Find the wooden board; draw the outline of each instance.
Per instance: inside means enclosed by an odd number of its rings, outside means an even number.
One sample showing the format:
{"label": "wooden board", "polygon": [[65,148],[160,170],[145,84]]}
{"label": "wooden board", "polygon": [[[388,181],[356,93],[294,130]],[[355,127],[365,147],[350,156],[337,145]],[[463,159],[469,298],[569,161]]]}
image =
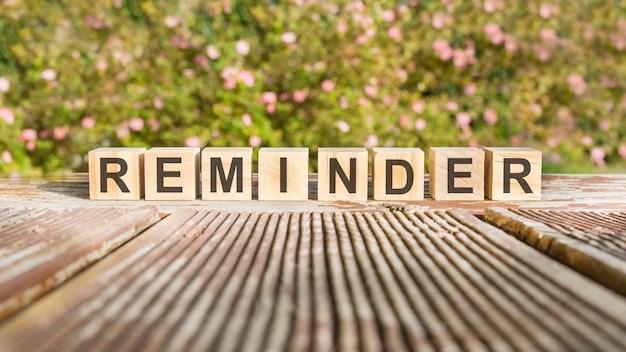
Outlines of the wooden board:
{"label": "wooden board", "polygon": [[298,212],[290,213],[224,212],[189,208],[178,210],[123,247],[0,326],[0,350],[14,351],[49,350],[77,351],[94,350],[136,351],[141,350],[382,350],[585,350],[626,350],[626,300],[471,215],[463,211],[347,212]]}
{"label": "wooden board", "polygon": [[88,174],[74,174],[61,177],[45,178],[0,177],[0,194],[3,207],[21,207],[55,209],[85,207],[93,208],[112,207],[136,207],[140,205],[153,205],[162,213],[171,213],[183,206],[205,207],[223,211],[261,211],[272,212],[295,211],[380,211],[388,209],[429,210],[459,208],[480,216],[487,207],[499,207],[529,209],[552,209],[605,210],[626,212],[626,174],[614,175],[542,175],[542,199],[538,201],[495,201],[487,200],[465,201],[434,201],[428,192],[429,184],[429,176],[425,175],[425,198],[421,201],[358,201],[317,202],[317,175],[309,175],[309,201],[280,201],[266,202],[256,200],[258,183],[255,175],[253,179],[252,201],[207,201],[198,199],[194,201],[89,201]]}
{"label": "wooden board", "polygon": [[158,215],[155,208],[147,206],[134,209],[88,209],[56,210],[0,209],[0,319],[23,307],[118,247],[158,220]]}
{"label": "wooden board", "polygon": [[512,235],[562,263],[567,265],[607,287],[621,294],[626,296],[626,213],[607,212],[571,211],[521,210],[498,208],[489,208],[485,213],[485,220],[503,229]]}

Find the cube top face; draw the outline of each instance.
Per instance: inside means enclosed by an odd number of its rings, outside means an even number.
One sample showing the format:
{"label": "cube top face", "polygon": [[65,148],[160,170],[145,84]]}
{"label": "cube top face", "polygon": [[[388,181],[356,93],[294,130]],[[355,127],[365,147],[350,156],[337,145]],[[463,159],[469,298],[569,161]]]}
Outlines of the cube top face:
{"label": "cube top face", "polygon": [[90,151],[88,155],[89,163],[89,183],[90,199],[95,200],[140,200],[144,194],[143,179],[144,181],[144,158],[145,148],[98,148]]}
{"label": "cube top face", "polygon": [[207,147],[202,150],[203,155],[206,151],[206,153],[246,153],[248,152],[252,153],[253,149],[252,147]]}
{"label": "cube top face", "polygon": [[299,147],[263,147],[259,149],[259,154],[262,153],[285,153],[289,154],[294,153],[299,153],[301,154],[306,153],[308,157],[309,152],[309,148]]}
{"label": "cube top face", "polygon": [[368,196],[368,153],[366,148],[318,148],[318,200],[323,201],[366,201]]}
{"label": "cube top face", "polygon": [[372,188],[372,195],[374,200],[418,201],[424,199],[424,152],[419,148],[372,148],[373,171]]}
{"label": "cube top face", "polygon": [[258,199],[270,201],[297,201],[308,200],[309,196],[308,179],[309,148],[268,148],[266,147],[259,150],[258,159]]}
{"label": "cube top face", "polygon": [[478,148],[438,147],[429,149],[430,167],[430,194],[433,199],[438,200],[484,200],[484,152]]}
{"label": "cube top face", "polygon": [[485,193],[488,198],[494,200],[541,200],[541,192],[542,156],[541,151],[530,148],[491,148],[485,148]]}
{"label": "cube top face", "polygon": [[209,147],[202,150],[202,200],[252,200],[252,157],[253,149],[250,147],[226,148],[222,147]]}
{"label": "cube top face", "polygon": [[198,195],[198,176],[200,148],[188,147],[155,147],[147,151],[144,158],[145,182],[145,200],[195,200]]}
{"label": "cube top face", "polygon": [[196,147],[152,147],[146,152],[151,153],[175,153],[173,154],[182,153],[198,153],[200,152],[200,148]]}

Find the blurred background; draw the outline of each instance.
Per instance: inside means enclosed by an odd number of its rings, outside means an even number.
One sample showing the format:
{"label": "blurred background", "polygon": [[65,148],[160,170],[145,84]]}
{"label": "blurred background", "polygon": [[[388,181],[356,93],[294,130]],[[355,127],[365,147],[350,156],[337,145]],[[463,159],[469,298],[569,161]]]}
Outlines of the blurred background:
{"label": "blurred background", "polygon": [[96,1],[60,0],[0,0],[0,174],[43,174],[86,171],[86,152],[99,146],[253,146],[300,146],[311,147],[311,172],[316,168],[316,149],[320,146],[393,146],[426,148],[433,146],[529,146],[544,151],[544,172],[626,172],[626,4],[621,1],[562,0],[522,1],[484,0],[332,1],[209,1],[105,0]]}

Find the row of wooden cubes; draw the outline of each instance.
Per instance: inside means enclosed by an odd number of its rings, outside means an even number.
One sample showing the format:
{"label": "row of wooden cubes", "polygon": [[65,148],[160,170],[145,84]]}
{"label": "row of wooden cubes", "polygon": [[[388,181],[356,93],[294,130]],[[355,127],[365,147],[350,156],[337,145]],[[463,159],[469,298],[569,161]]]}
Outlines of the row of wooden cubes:
{"label": "row of wooden cubes", "polygon": [[[148,150],[144,148],[98,148],[89,152],[90,198],[96,200],[140,200],[143,196],[147,200],[195,200],[200,192],[203,200],[252,200],[252,148],[230,148],[208,147],[203,149],[182,147],[156,147]],[[530,148],[466,148],[437,147],[429,149],[430,167],[430,196],[436,200],[481,200],[486,197],[495,200],[536,200],[541,198],[541,152]],[[418,148],[372,148],[372,199],[377,200],[415,201],[424,199],[424,152]],[[309,200],[309,148],[260,148],[258,155],[258,200]],[[325,201],[341,200],[350,201],[364,201],[368,199],[368,151],[364,148],[318,148],[318,200]]]}

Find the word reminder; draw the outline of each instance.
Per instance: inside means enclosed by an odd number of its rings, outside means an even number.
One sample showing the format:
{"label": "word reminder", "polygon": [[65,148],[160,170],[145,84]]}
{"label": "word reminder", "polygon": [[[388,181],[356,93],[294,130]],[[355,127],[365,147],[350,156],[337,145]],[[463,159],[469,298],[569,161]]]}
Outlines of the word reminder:
{"label": "word reminder", "polygon": [[[89,152],[89,178],[90,200],[195,200],[200,194],[203,200],[252,200],[252,148],[218,148],[156,147],[148,150],[144,148],[98,148]],[[429,149],[430,172],[429,193],[434,200],[482,200],[486,198],[493,200],[541,200],[541,152],[530,148],[465,148],[435,147]],[[424,152],[418,148],[373,148],[371,153],[372,189],[371,196],[373,200],[416,201],[424,200]],[[369,155],[366,148],[318,148],[317,200],[322,201],[368,201]],[[296,201],[309,199],[309,148],[260,148],[258,155],[258,201]]]}

